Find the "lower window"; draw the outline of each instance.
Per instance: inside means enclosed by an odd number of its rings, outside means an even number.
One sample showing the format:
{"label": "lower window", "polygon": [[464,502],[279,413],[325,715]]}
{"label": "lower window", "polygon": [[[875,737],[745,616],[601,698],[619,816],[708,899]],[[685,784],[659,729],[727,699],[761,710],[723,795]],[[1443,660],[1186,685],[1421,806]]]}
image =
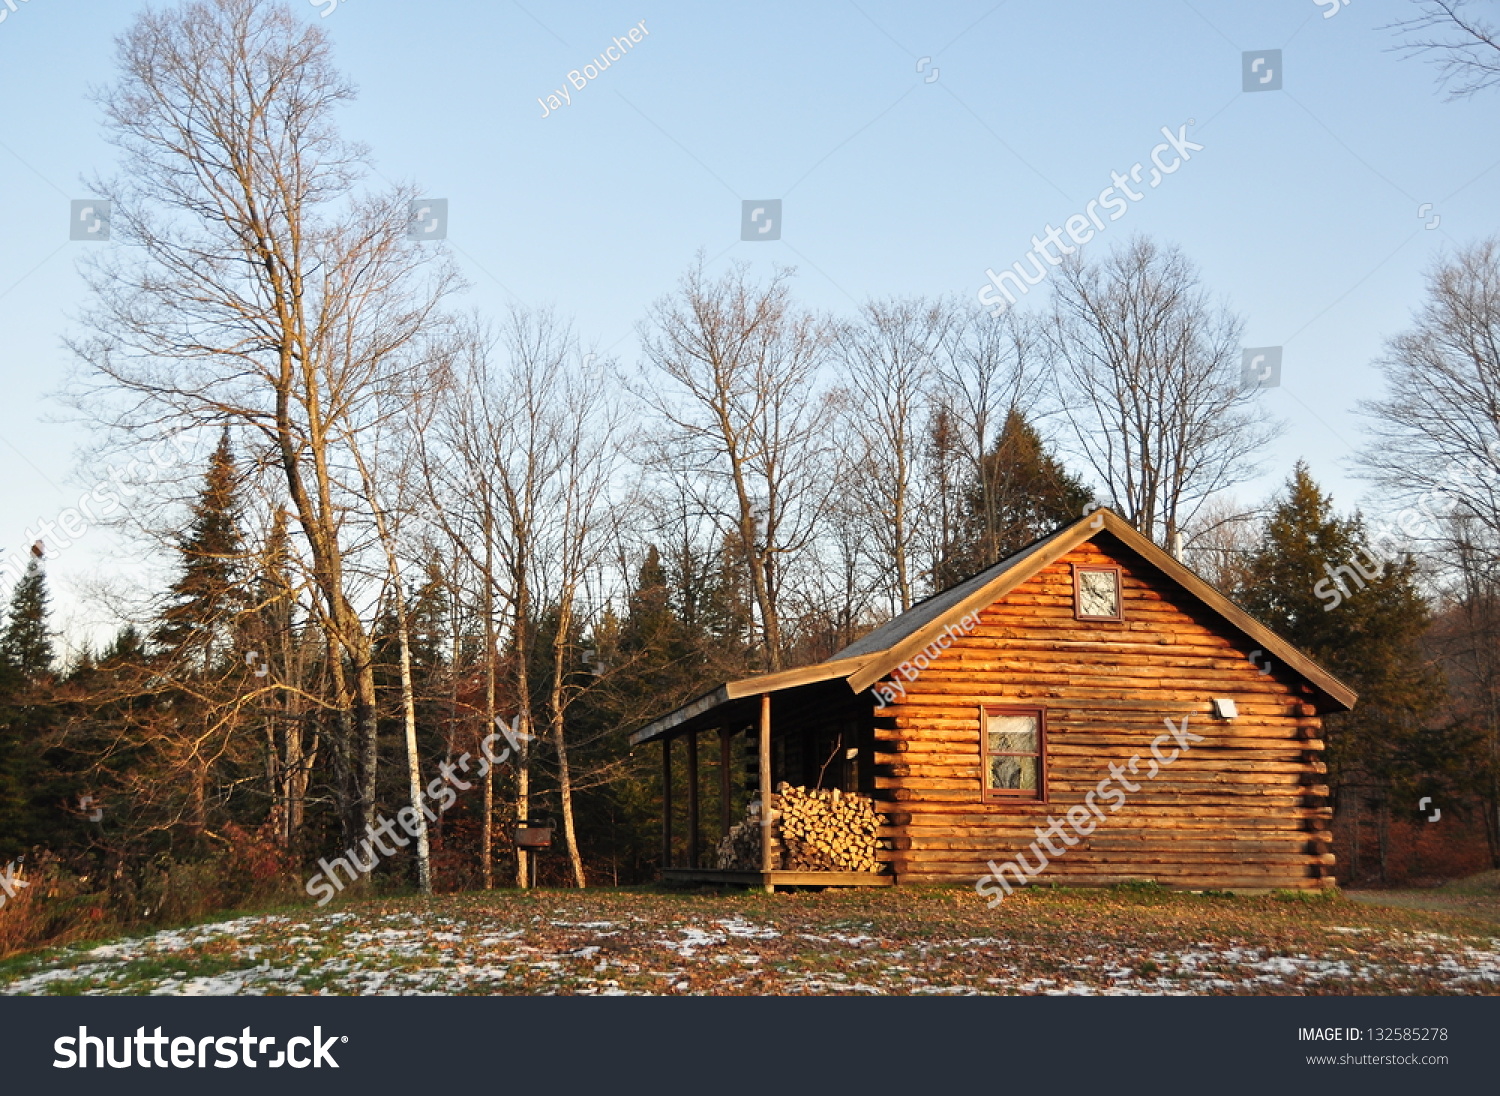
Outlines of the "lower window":
{"label": "lower window", "polygon": [[983,792],[986,799],[1001,801],[1045,800],[1045,712],[1037,708],[987,707],[982,710]]}

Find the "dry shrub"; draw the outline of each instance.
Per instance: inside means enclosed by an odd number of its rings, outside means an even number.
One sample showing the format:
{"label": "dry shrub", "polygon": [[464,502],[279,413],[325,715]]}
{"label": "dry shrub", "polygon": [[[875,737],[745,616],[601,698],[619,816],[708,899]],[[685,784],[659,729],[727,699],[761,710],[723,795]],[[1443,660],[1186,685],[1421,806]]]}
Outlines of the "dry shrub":
{"label": "dry shrub", "polygon": [[229,826],[221,833],[222,847],[211,856],[190,861],[161,857],[141,867],[120,862],[111,871],[73,870],[49,852],[39,852],[26,859],[19,873],[26,885],[0,909],[0,958],[21,952],[116,934],[134,929],[190,923],[219,912],[295,900],[302,896],[296,860],[264,833]]}
{"label": "dry shrub", "polygon": [[0,907],[0,958],[41,947],[53,946],[96,935],[108,930],[112,920],[107,913],[105,896],[88,893],[86,885],[50,854],[41,853],[17,867],[17,877],[26,883]]}

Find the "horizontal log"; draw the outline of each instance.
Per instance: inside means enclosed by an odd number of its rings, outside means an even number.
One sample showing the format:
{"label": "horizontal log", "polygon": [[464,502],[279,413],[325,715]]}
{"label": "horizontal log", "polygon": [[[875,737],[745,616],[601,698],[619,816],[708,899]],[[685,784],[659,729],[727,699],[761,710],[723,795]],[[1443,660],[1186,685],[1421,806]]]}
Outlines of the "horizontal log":
{"label": "horizontal log", "polygon": [[[1298,874],[1289,874],[1279,877],[1250,877],[1227,875],[1201,874],[1158,881],[1166,888],[1179,891],[1198,890],[1216,890],[1267,893],[1274,890],[1323,890],[1333,885],[1329,878],[1319,879]],[[913,871],[897,874],[898,885],[937,886],[959,886],[974,890],[978,881],[975,875],[965,872],[943,872]],[[1102,888],[1141,880],[1143,876],[1112,872],[1101,872],[1096,874],[1069,878],[1064,885],[1088,888]],[[1050,882],[1062,882],[1043,878],[1031,885],[1044,889]],[[1014,893],[1022,893],[1026,888],[1015,888]]]}
{"label": "horizontal log", "polygon": [[[1180,803],[1168,805],[1146,804],[1130,804],[1127,816],[1147,819],[1158,817],[1223,820],[1236,825],[1256,825],[1257,821],[1278,817],[1306,822],[1325,821],[1332,818],[1332,808],[1326,805],[1293,807],[1276,816],[1267,813],[1262,804],[1239,800],[1217,806],[1192,803]],[[948,803],[933,801],[911,801],[883,807],[883,812],[894,826],[944,825],[960,822],[980,824],[1015,814],[1018,808],[971,801],[964,803]],[[1043,806],[1051,810],[1065,809],[1070,803],[1055,800]]]}
{"label": "horizontal log", "polygon": [[[1237,862],[1266,862],[1277,857],[1311,862],[1330,853],[1318,843],[1299,839],[1297,834],[1280,841],[1245,842],[1230,848],[1233,843],[1224,840],[1184,841],[1165,840],[1136,842],[1118,841],[1099,843],[1095,840],[1101,835],[1096,831],[1092,838],[1081,839],[1067,851],[1066,858],[1081,862],[1116,861],[1132,863],[1143,862],[1196,862],[1225,860]],[[1029,848],[1038,838],[1030,831],[1023,833],[925,841],[904,837],[890,839],[892,855],[913,859],[1008,859],[1022,852],[1030,858]],[[1054,846],[1061,848],[1063,843],[1054,837]]]}
{"label": "horizontal log", "polygon": [[[1300,795],[1257,794],[1253,791],[1228,793],[1221,789],[1204,789],[1182,794],[1178,800],[1183,806],[1216,807],[1233,804],[1254,804],[1257,811],[1323,806],[1322,802],[1306,802],[1311,799],[1327,799],[1327,787],[1320,789],[1299,789]],[[894,787],[880,790],[884,799],[905,809],[916,803],[974,805],[978,799],[978,789],[920,789]],[[998,809],[1011,811],[1034,810],[1045,815],[1048,804],[1002,805],[996,803]],[[1152,804],[1149,800],[1138,803],[1132,799],[1131,809],[1167,805],[1163,803]],[[1160,796],[1164,800],[1172,797]]]}
{"label": "horizontal log", "polygon": [[[1126,811],[1115,815],[1106,814],[1106,821],[1099,824],[1112,830],[1164,832],[1186,836],[1237,834],[1274,835],[1312,840],[1319,831],[1307,828],[1306,820],[1285,818],[1241,819],[1203,818],[1139,817],[1133,812]],[[1035,828],[1047,824],[1045,819],[996,818],[988,825],[881,826],[876,837],[887,839],[906,837],[923,840],[960,839],[966,838],[987,839],[1002,833],[1032,832]],[[1051,816],[1062,819],[1065,812],[1055,808]]]}

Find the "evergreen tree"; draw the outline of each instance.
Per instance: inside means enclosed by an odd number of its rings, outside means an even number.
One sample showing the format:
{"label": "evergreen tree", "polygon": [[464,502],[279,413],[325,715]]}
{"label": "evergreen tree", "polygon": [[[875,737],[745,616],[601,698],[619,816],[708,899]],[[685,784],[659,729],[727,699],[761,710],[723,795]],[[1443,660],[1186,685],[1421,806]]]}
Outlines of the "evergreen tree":
{"label": "evergreen tree", "polygon": [[965,487],[957,508],[961,518],[936,583],[941,589],[1010,555],[1047,533],[1080,517],[1093,493],[1048,451],[1040,435],[1019,409],[1012,408],[992,449],[985,456]]}
{"label": "evergreen tree", "polygon": [[54,711],[47,703],[53,686],[54,651],[49,627],[49,597],[40,558],[34,556],[12,593],[4,629],[0,633],[0,862],[12,858],[31,844],[49,840],[57,812],[48,800],[58,788],[47,767],[45,739],[53,724]]}
{"label": "evergreen tree", "polygon": [[37,682],[52,671],[54,660],[54,651],[48,626],[49,600],[44,573],[39,558],[33,558],[12,594],[4,630],[0,634],[0,660],[25,681]]}
{"label": "evergreen tree", "polygon": [[237,618],[247,607],[243,576],[245,552],[240,522],[241,510],[237,494],[238,478],[229,432],[226,428],[211,458],[186,532],[178,539],[179,576],[170,589],[167,605],[151,638],[156,646],[182,667],[193,665],[206,671],[232,651]]}
{"label": "evergreen tree", "polygon": [[1244,579],[1234,596],[1247,610],[1308,653],[1360,694],[1354,712],[1331,715],[1325,720],[1326,757],[1336,807],[1343,815],[1358,807],[1350,799],[1357,794],[1387,815],[1390,802],[1416,796],[1424,783],[1443,776],[1433,768],[1435,758],[1455,756],[1467,734],[1461,727],[1441,725],[1438,716],[1446,691],[1421,644],[1430,619],[1428,605],[1417,588],[1417,565],[1410,556],[1391,562],[1369,548],[1361,516],[1342,518],[1300,462],[1266,522],[1263,542],[1247,562]]}
{"label": "evergreen tree", "polygon": [[241,721],[232,702],[267,652],[256,650],[256,667],[241,659],[237,649],[250,607],[236,465],[227,428],[210,458],[186,531],[177,539],[178,573],[150,637],[159,705],[151,722],[139,725],[143,767],[134,775],[150,793],[151,804],[142,808],[169,823],[185,823],[196,844],[202,835],[233,811],[228,801],[238,788],[248,797],[257,745],[238,733]]}

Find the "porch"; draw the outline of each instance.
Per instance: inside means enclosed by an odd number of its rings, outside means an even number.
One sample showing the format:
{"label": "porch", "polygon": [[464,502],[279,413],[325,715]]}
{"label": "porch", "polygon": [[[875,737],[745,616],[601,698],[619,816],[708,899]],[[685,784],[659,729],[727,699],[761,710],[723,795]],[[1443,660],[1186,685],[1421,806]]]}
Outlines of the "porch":
{"label": "porch", "polygon": [[[743,799],[766,804],[780,780],[852,792],[873,790],[873,724],[869,702],[851,692],[846,679],[864,660],[848,660],[729,683],[632,735],[631,745],[660,741],[662,789],[661,865],[663,882],[720,884],[759,887],[770,893],[778,886],[890,886],[894,877],[867,871],[785,870],[776,866],[773,831],[775,823],[768,811],[760,811],[759,870],[716,868],[711,849],[702,848],[704,786],[713,776],[701,760],[700,739],[705,735],[717,736],[717,788],[720,839],[728,837],[736,822],[735,793],[738,786]],[[673,756],[679,754],[685,774],[685,842],[676,840],[674,776],[683,777]],[[736,781],[737,754],[747,761],[742,779]],[[773,696],[777,714],[773,727]]]}

